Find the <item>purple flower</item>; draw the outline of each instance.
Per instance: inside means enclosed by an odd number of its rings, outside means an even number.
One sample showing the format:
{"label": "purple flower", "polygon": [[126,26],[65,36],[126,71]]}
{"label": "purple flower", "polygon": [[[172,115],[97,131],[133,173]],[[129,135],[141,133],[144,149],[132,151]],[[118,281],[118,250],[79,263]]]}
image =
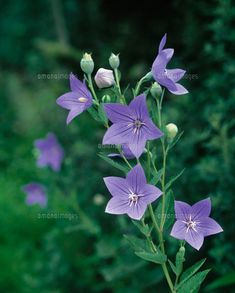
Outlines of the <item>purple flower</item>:
{"label": "purple flower", "polygon": [[163,193],[158,188],[154,186],[147,183],[143,168],[138,164],[127,174],[126,178],[114,177],[107,177],[103,179],[109,191],[113,197],[111,198],[106,207],[105,212],[112,214],[126,214],[133,219],[140,220],[144,214],[148,204],[156,200]]}
{"label": "purple flower", "polygon": [[[131,159],[135,158],[134,154],[133,154],[128,146],[129,145],[124,144],[122,146],[121,144],[121,149],[124,157],[127,159]],[[107,156],[111,157],[122,157],[122,155],[118,153],[112,153]]]}
{"label": "purple flower", "polygon": [[38,204],[43,208],[47,206],[47,199],[46,190],[44,186],[40,184],[36,183],[30,183],[26,185],[21,189],[27,194],[26,200],[26,204],[29,205],[31,205]]}
{"label": "purple flower", "polygon": [[64,157],[64,153],[62,148],[58,142],[57,138],[56,137],[53,133],[49,133],[45,139],[39,139],[34,142],[35,147],[39,150],[39,156],[37,161],[37,165],[40,167],[50,166],[54,171],[59,171]]}
{"label": "purple flower", "polygon": [[171,232],[171,236],[172,236],[178,239],[184,240],[190,244],[193,247],[198,250],[200,249],[204,241],[204,237],[222,232],[224,230],[220,226],[216,221],[209,217],[211,210],[211,202],[209,197],[208,199],[202,200],[191,206],[184,202],[179,201],[175,201],[175,212],[177,220],[174,225]]}
{"label": "purple flower", "polygon": [[178,82],[184,75],[186,71],[181,69],[175,68],[177,69],[166,69],[167,64],[168,64],[172,57],[174,53],[174,49],[170,48],[164,49],[164,48],[166,41],[166,34],[165,34],[162,39],[159,46],[158,54],[152,66],[152,74],[155,80],[160,84],[165,87],[172,93],[176,95],[180,95],[188,93],[187,89],[186,89],[180,84]]}
{"label": "purple flower", "polygon": [[143,94],[138,96],[130,102],[129,106],[115,103],[108,103],[104,105],[104,109],[109,119],[113,124],[106,132],[103,138],[103,144],[126,144],[134,155],[135,155],[138,159],[144,150],[145,146],[147,140],[151,140],[156,139],[162,136],[163,134],[154,124],[150,118],[149,115],[146,103],[146,96]]}
{"label": "purple flower", "polygon": [[67,124],[69,124],[72,120],[73,119],[92,105],[92,96],[85,83],[86,82],[82,82],[78,79],[71,72],[70,77],[70,85],[71,91],[61,96],[56,100],[57,104],[66,109],[70,110],[70,111],[67,118]]}

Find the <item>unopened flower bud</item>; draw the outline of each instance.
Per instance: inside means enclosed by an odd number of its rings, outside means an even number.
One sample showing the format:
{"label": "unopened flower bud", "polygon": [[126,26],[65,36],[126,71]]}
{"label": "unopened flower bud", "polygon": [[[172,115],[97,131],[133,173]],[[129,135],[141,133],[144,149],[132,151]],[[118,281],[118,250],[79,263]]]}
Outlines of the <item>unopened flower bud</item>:
{"label": "unopened flower bud", "polygon": [[115,84],[115,80],[114,78],[113,71],[108,69],[100,68],[97,72],[95,76],[95,80],[96,84],[99,88],[106,88],[111,86]]}
{"label": "unopened flower bud", "polygon": [[170,123],[166,125],[167,134],[168,138],[173,139],[174,139],[178,132],[178,128],[175,124],[171,123]]}
{"label": "unopened flower bud", "polygon": [[94,62],[91,56],[91,54],[85,53],[83,56],[83,57],[80,62],[80,65],[83,72],[87,74],[91,74],[93,72],[94,68]]}
{"label": "unopened flower bud", "polygon": [[111,101],[111,97],[108,95],[104,95],[102,98],[102,102],[105,103],[109,103]]}
{"label": "unopened flower bud", "polygon": [[93,199],[94,204],[98,206],[102,205],[105,201],[105,200],[104,196],[100,194],[96,194]]}
{"label": "unopened flower bud", "polygon": [[162,93],[162,89],[160,85],[156,82],[154,82],[150,90],[151,93],[154,98],[156,98],[160,97]]}
{"label": "unopened flower bud", "polygon": [[111,54],[111,55],[109,59],[109,63],[112,69],[117,69],[119,67],[120,63],[119,55],[118,54],[116,55],[112,53]]}

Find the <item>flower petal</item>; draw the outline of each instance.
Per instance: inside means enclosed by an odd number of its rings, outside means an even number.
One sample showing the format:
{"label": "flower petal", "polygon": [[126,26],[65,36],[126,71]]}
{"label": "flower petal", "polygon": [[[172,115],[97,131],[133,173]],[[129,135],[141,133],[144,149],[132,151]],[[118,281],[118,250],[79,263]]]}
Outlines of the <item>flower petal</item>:
{"label": "flower petal", "polygon": [[131,122],[133,121],[131,118],[133,115],[132,111],[130,110],[128,106],[120,104],[111,103],[107,103],[105,104],[104,105],[104,109],[109,120],[113,123],[127,122]]}
{"label": "flower petal", "polygon": [[172,80],[175,82],[179,81],[184,75],[185,75],[186,71],[181,69],[175,68],[177,69],[167,69],[167,76]]}
{"label": "flower petal", "polygon": [[138,194],[143,186],[147,183],[144,171],[141,165],[139,164],[138,164],[127,174],[126,179],[128,183],[132,189],[133,192]]}
{"label": "flower petal", "polygon": [[105,212],[111,214],[123,214],[127,213],[129,207],[128,202],[129,204],[128,198],[126,201],[124,198],[120,197],[112,197],[109,201],[106,207]]}
{"label": "flower petal", "polygon": [[188,217],[192,214],[192,210],[191,206],[184,202],[180,201],[175,201],[175,212],[176,218],[177,220],[181,220],[185,221],[186,220],[190,218]]}
{"label": "flower petal", "polygon": [[200,224],[199,222],[196,226],[196,229],[202,234],[205,236],[213,235],[218,233],[223,232],[223,230],[219,224],[213,219],[209,217],[205,217],[200,219]]}
{"label": "flower petal", "polygon": [[61,96],[56,100],[56,103],[60,106],[66,109],[70,110],[77,106],[78,105],[82,103],[79,103],[78,98],[79,98],[77,93],[73,92],[68,92]]}
{"label": "flower petal", "polygon": [[178,83],[175,83],[175,87],[177,88],[169,87],[167,87],[170,92],[176,95],[180,95],[187,94],[188,92],[188,91],[185,87]]}
{"label": "flower petal", "polygon": [[151,140],[159,138],[164,135],[162,131],[161,133],[161,130],[156,127],[154,123],[153,123],[151,119],[150,120],[149,118],[144,120],[145,125],[143,125],[143,130],[145,134],[146,139]]}
{"label": "flower petal", "polygon": [[132,141],[134,135],[133,134],[132,126],[128,126],[128,123],[126,122],[120,122],[112,125],[106,132],[103,138],[103,144],[126,144],[124,143],[130,144],[128,143]]}
{"label": "flower petal", "polygon": [[171,231],[170,235],[175,238],[178,239],[182,240],[185,239],[186,230],[186,226],[185,225],[181,220],[177,220],[173,226],[172,230]]}
{"label": "flower petal", "polygon": [[148,204],[152,203],[154,201],[162,195],[162,191],[160,189],[153,185],[149,184],[145,184],[143,188],[140,189],[140,192],[143,196],[140,198]]}
{"label": "flower petal", "polygon": [[132,219],[139,220],[143,217],[144,214],[147,207],[147,205],[144,201],[143,202],[140,198],[138,202],[136,205],[134,203],[133,205],[128,207],[128,211],[127,212],[128,216],[132,218]]}
{"label": "flower petal", "polygon": [[130,109],[132,109],[135,114],[136,114],[136,118],[141,119],[139,120],[144,120],[144,119],[149,117],[149,115],[146,102],[146,98],[145,94],[141,94],[133,99],[129,105]]}
{"label": "flower petal", "polygon": [[85,107],[85,105],[84,104],[80,105],[80,106],[70,110],[70,111],[67,117],[66,123],[68,124],[77,116],[81,113],[82,113]]}
{"label": "flower petal", "polygon": [[200,218],[203,217],[209,217],[211,210],[211,202],[210,198],[208,198],[203,200],[202,200],[196,203],[192,206],[193,218],[193,219],[197,220],[197,218],[200,222]]}
{"label": "flower petal", "polygon": [[163,50],[163,49],[166,43],[167,38],[167,34],[165,33],[160,42],[159,47],[159,51],[158,49],[159,53]]}
{"label": "flower petal", "polygon": [[129,186],[126,179],[125,178],[117,177],[105,177],[104,180],[105,184],[112,196],[123,197],[127,199],[128,201],[128,196]]}
{"label": "flower petal", "polygon": [[204,241],[204,239],[203,235],[197,232],[192,229],[189,229],[187,233],[186,231],[185,238],[186,242],[187,242],[194,248],[198,250],[200,249]]}
{"label": "flower petal", "polygon": [[169,48],[162,50],[161,53],[164,53],[166,57],[167,61],[167,63],[170,61],[173,56],[174,52],[174,49],[170,48]]}

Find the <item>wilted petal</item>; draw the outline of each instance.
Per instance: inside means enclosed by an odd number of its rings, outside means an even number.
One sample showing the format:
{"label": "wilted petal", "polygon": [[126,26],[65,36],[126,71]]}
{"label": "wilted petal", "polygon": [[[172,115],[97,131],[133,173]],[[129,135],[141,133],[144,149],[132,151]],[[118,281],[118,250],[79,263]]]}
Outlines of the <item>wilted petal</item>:
{"label": "wilted petal", "polygon": [[115,214],[123,214],[127,213],[129,207],[128,204],[128,199],[125,199],[121,197],[114,197],[110,199],[106,207],[105,211],[106,213]]}
{"label": "wilted petal", "polygon": [[133,132],[132,127],[128,126],[128,124],[123,122],[119,122],[121,123],[116,123],[111,126],[106,132],[103,138],[103,144],[122,144],[129,143],[131,140],[133,136]]}
{"label": "wilted petal", "polygon": [[128,216],[132,218],[132,219],[139,220],[143,217],[144,214],[147,207],[147,205],[144,201],[143,202],[140,198],[138,202],[136,205],[134,203],[133,205],[128,207],[128,211],[127,212]]}
{"label": "wilted petal", "polygon": [[70,111],[67,117],[66,123],[68,124],[78,115],[83,112],[85,105],[84,104],[80,105],[81,106],[75,108],[75,109],[70,110]]}
{"label": "wilted petal", "polygon": [[184,70],[180,69],[176,68],[178,69],[167,69],[167,76],[172,80],[175,82],[179,81],[185,74],[187,72]]}
{"label": "wilted petal", "polygon": [[182,221],[188,220],[190,215],[192,215],[192,210],[191,206],[184,202],[180,201],[175,201],[175,211],[176,219],[179,220],[184,220]]}
{"label": "wilted petal", "polygon": [[142,188],[140,190],[140,194],[144,195],[141,198],[142,200],[146,202],[146,204],[150,204],[151,203],[161,196],[162,192],[159,188],[158,188],[153,185],[147,184]]}
{"label": "wilted petal", "polygon": [[186,231],[185,238],[185,240],[194,248],[198,250],[200,249],[203,243],[204,239],[204,238],[202,234],[197,232],[192,229],[189,229],[187,233]]}
{"label": "wilted petal", "polygon": [[124,122],[132,122],[131,116],[133,116],[133,114],[129,107],[125,105],[112,103],[107,103],[103,106],[109,120],[113,123]]}
{"label": "wilted petal", "polygon": [[159,53],[162,51],[166,43],[167,36],[166,32],[165,34],[162,38],[159,45]]}
{"label": "wilted petal", "polygon": [[139,193],[139,190],[147,183],[144,171],[140,164],[138,164],[127,174],[126,179],[132,189],[133,192],[135,193]]}
{"label": "wilted petal", "polygon": [[181,220],[177,220],[173,226],[173,227],[170,234],[173,237],[181,240],[185,239],[186,230],[186,226]]}
{"label": "wilted petal", "polygon": [[188,92],[188,91],[185,87],[178,83],[175,83],[175,87],[177,88],[169,87],[167,87],[170,92],[176,95],[180,95],[187,94]]}
{"label": "wilted petal", "polygon": [[129,105],[129,106],[133,111],[138,119],[143,120],[147,117],[149,116],[146,101],[146,96],[143,94],[141,94],[133,99]]}
{"label": "wilted petal", "polygon": [[211,202],[210,198],[209,198],[202,200],[196,203],[192,206],[193,218],[193,219],[198,220],[196,219],[200,220],[201,217],[209,217],[211,210]]}
{"label": "wilted petal", "polygon": [[213,235],[218,233],[223,232],[223,230],[219,224],[216,221],[209,217],[203,217],[202,219],[201,217],[199,224],[198,222],[197,226],[196,226],[198,231],[205,236]]}
{"label": "wilted petal", "polygon": [[160,129],[158,129],[152,121],[152,120],[148,118],[144,120],[143,131],[144,129],[146,139],[148,140],[160,138],[160,137],[164,135],[163,134]]}
{"label": "wilted petal", "polygon": [[127,199],[128,199],[129,184],[128,186],[127,181],[127,180],[123,178],[119,177],[105,177],[104,180],[105,184],[112,196],[123,197]]}

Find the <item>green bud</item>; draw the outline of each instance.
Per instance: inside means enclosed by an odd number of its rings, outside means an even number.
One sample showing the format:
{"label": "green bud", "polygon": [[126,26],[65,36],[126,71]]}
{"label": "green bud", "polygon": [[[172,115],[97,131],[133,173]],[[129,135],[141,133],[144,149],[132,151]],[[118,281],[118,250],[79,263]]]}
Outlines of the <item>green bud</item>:
{"label": "green bud", "polygon": [[167,135],[169,139],[174,139],[178,132],[178,128],[175,124],[171,123],[170,123],[166,125]]}
{"label": "green bud", "polygon": [[105,103],[109,103],[111,101],[111,97],[108,95],[104,95],[102,98],[102,102]]}
{"label": "green bud", "polygon": [[162,89],[160,85],[156,82],[155,81],[152,85],[151,89],[150,90],[151,93],[154,98],[156,98],[160,97],[162,93]]}
{"label": "green bud", "polygon": [[91,74],[93,72],[94,68],[94,64],[93,60],[91,56],[91,54],[85,53],[83,56],[83,57],[80,62],[80,65],[83,72],[87,74]]}
{"label": "green bud", "polygon": [[119,67],[120,63],[119,54],[115,55],[116,54],[111,53],[109,60],[109,63],[112,69],[117,69]]}

